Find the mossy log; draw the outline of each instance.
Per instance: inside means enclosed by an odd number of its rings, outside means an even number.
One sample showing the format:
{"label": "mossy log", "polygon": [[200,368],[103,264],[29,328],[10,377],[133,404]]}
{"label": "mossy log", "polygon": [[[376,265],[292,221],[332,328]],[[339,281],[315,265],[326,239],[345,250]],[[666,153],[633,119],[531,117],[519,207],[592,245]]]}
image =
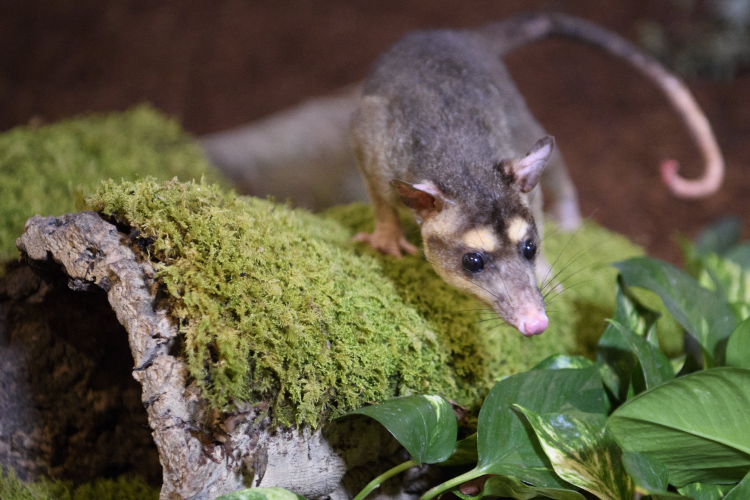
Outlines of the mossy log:
{"label": "mossy log", "polygon": [[[185,363],[174,351],[178,351],[178,326],[160,304],[152,264],[138,258],[116,226],[107,222],[92,211],[57,217],[35,217],[27,222],[25,231],[17,243],[25,261],[53,287],[62,284],[75,291],[104,291],[112,310],[126,331],[134,363],[132,375],[142,386],[141,397],[163,469],[162,499],[211,499],[225,493],[251,486],[278,486],[290,489],[308,498],[350,498],[354,491],[385,468],[378,460],[389,461],[399,450],[398,444],[377,424],[370,420],[347,418],[313,431],[303,426],[300,430],[272,428],[268,417],[259,417],[264,404],[248,404],[231,412],[219,412],[211,408],[188,373]],[[9,274],[4,280],[24,274],[20,281],[33,280],[25,270]],[[393,490],[380,492],[391,496],[408,496],[392,485]]]}

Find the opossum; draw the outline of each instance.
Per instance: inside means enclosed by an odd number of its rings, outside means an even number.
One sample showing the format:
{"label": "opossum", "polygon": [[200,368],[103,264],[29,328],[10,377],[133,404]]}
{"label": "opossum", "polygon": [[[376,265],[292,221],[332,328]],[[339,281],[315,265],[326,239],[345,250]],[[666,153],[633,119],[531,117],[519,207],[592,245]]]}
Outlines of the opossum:
{"label": "opossum", "polygon": [[554,141],[533,118],[500,58],[521,45],[547,37],[562,36],[588,42],[627,61],[656,83],[679,112],[699,145],[706,162],[704,177],[693,182],[677,176],[677,164],[670,160],[661,165],[664,180],[679,196],[698,197],[715,190],[723,177],[723,160],[708,123],[686,86],[651,57],[617,35],[583,20],[556,13],[530,13],[472,30],[434,30],[409,33],[378,59],[364,85],[363,94],[350,124],[353,151],[375,210],[375,232],[357,234],[355,238],[382,252],[400,257],[402,251],[415,255],[418,249],[404,238],[396,210],[399,200],[414,211],[421,229],[425,256],[444,280],[490,305],[501,319],[527,336],[543,333],[548,324],[543,298],[537,285],[537,275],[542,276],[550,268],[540,256],[541,184],[551,195],[551,214],[564,229],[576,228],[581,222],[576,193],[561,155],[554,150]]}

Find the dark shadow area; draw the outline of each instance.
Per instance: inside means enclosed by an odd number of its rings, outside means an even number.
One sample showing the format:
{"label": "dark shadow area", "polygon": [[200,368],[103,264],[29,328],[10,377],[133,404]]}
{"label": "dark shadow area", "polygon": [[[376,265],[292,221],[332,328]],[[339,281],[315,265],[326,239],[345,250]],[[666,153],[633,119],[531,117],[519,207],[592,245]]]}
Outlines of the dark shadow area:
{"label": "dark shadow area", "polygon": [[78,292],[69,289],[65,281],[49,272],[45,276],[49,281],[42,281],[25,265],[17,265],[0,280],[0,416],[0,463],[14,468],[22,479],[27,480],[42,476],[73,481],[76,485],[98,478],[112,478],[122,475],[137,475],[155,487],[161,483],[161,468],[141,398],[141,387],[132,377],[133,362],[125,329],[121,326],[102,291]]}

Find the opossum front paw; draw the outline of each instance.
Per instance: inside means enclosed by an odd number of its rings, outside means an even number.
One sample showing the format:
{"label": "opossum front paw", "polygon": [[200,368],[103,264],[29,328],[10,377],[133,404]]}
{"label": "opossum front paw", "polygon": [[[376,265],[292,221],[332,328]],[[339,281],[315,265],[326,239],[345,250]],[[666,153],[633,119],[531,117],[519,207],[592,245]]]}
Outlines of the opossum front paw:
{"label": "opossum front paw", "polygon": [[405,237],[401,234],[384,233],[376,231],[373,233],[358,233],[353,237],[353,241],[367,243],[374,249],[386,255],[392,255],[398,258],[402,256],[402,250],[412,255],[418,255],[418,248],[407,241]]}

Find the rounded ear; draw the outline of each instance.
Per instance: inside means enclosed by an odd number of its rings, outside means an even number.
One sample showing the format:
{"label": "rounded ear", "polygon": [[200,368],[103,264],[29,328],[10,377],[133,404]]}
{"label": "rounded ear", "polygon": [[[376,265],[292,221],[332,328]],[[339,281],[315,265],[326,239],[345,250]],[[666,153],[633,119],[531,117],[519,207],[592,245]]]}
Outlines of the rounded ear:
{"label": "rounded ear", "polygon": [[432,182],[425,182],[418,184],[412,184],[402,181],[393,179],[390,184],[406,206],[414,210],[417,215],[422,218],[426,218],[436,214],[442,211],[446,199],[440,190]]}
{"label": "rounded ear", "polygon": [[508,162],[504,165],[506,172],[518,186],[522,192],[526,193],[532,190],[536,186],[547,163],[554,149],[554,138],[551,136],[545,136],[534,144],[526,156]]}

